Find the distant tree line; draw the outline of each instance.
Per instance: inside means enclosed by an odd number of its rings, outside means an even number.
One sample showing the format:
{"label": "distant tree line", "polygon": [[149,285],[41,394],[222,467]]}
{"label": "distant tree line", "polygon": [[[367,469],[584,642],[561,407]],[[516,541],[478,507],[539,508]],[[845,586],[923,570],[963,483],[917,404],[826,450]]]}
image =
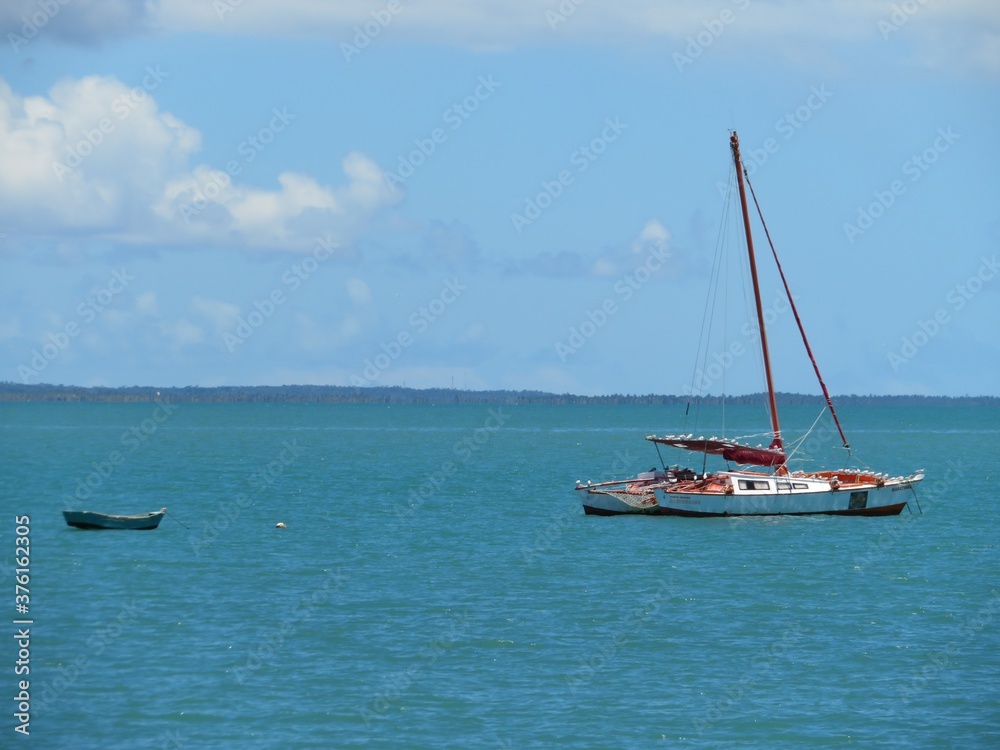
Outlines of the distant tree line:
{"label": "distant tree line", "polygon": [[[766,395],[761,393],[732,396],[635,395],[617,394],[597,396],[502,390],[472,391],[443,388],[419,389],[400,387],[363,387],[315,385],[184,387],[90,387],[0,382],[0,402],[148,402],[160,399],[180,403],[347,403],[370,404],[496,404],[507,405],[530,404],[575,405],[609,404],[666,405],[701,404],[757,405],[765,403]],[[935,405],[999,406],[1000,396],[971,396],[955,397],[910,395],[886,396],[852,395],[834,396],[834,404],[846,406]],[[824,401],[820,395],[779,393],[776,400],[783,405],[822,405]]]}

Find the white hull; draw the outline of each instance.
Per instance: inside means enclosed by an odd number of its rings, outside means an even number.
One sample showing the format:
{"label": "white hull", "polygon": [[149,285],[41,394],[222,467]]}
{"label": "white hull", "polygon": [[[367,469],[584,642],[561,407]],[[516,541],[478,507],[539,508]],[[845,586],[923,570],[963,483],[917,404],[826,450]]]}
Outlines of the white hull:
{"label": "white hull", "polygon": [[[923,475],[865,482],[835,481],[832,486],[829,478],[797,475],[771,476],[754,473],[723,472],[716,476],[718,480],[726,480],[727,491],[704,491],[688,486],[658,488],[654,490],[660,514],[691,516],[747,516],[824,514],[873,516],[899,514],[912,496],[911,485],[921,480]],[[767,485],[767,489],[750,489],[755,485]]]}

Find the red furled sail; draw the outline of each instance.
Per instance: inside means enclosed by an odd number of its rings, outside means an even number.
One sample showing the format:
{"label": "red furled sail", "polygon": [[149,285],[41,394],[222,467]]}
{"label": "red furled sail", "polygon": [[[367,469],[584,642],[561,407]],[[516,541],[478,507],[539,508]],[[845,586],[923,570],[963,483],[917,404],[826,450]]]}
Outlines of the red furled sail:
{"label": "red furled sail", "polygon": [[726,460],[745,465],[768,466],[779,466],[784,464],[788,459],[777,440],[770,447],[756,447],[740,444],[732,441],[716,439],[695,438],[680,436],[670,436],[660,437],[650,436],[646,438],[652,442],[691,451],[714,455],[720,455]]}

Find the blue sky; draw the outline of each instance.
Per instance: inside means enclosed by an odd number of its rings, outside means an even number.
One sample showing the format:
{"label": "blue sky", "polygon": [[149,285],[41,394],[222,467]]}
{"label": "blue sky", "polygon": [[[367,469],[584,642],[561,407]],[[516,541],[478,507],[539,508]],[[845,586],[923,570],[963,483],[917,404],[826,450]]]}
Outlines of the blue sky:
{"label": "blue sky", "polygon": [[[13,0],[0,9],[0,343],[5,381],[89,385],[355,384],[527,389],[582,393],[754,392],[762,389],[755,331],[745,327],[742,285],[720,294],[710,336],[701,336],[730,168],[729,130],[738,130],[752,180],[825,377],[833,393],[1000,395],[1000,265],[1000,191],[995,173],[1000,160],[1000,11],[994,2],[700,2],[512,0],[502,3],[163,0],[153,3]],[[765,256],[761,262],[778,390],[819,392]],[[755,226],[759,255],[767,253],[762,231]],[[737,277],[740,255],[724,267]]]}

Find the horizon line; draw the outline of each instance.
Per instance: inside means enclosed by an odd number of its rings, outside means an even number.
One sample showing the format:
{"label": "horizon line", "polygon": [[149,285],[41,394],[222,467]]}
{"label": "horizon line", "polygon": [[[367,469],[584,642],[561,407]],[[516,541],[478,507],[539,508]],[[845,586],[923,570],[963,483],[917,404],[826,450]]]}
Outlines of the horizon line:
{"label": "horizon line", "polygon": [[[620,392],[589,395],[566,392],[560,393],[535,389],[520,389],[500,388],[473,390],[448,386],[439,386],[420,388],[397,385],[369,385],[365,386],[322,384],[241,385],[224,385],[204,386],[200,385],[168,386],[143,385],[117,386],[95,385],[91,386],[42,383],[34,384],[0,381],[0,394],[37,391],[138,392],[185,391],[247,391],[273,389],[322,389],[366,395],[381,391],[407,392],[415,394],[430,393],[481,395],[520,395],[529,394],[534,397],[550,398],[597,399],[619,398],[634,399],[652,398],[696,401],[709,400],[742,399],[767,396],[765,391],[759,391],[736,394],[704,394],[628,393]],[[831,396],[835,399],[909,399],[994,400],[1000,402],[1000,396],[987,394],[954,396],[939,394],[866,394],[852,393]],[[822,393],[776,391],[776,397],[811,398],[823,400]]]}

